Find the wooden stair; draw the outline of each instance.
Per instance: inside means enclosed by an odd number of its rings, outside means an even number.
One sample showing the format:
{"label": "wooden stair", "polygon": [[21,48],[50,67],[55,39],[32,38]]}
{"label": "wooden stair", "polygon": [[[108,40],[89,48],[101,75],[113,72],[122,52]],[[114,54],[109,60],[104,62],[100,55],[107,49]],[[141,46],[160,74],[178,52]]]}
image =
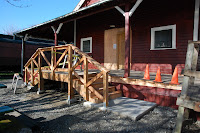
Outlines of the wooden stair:
{"label": "wooden stair", "polygon": [[[73,87],[85,100],[86,94],[84,89],[84,85],[77,79],[73,79]],[[109,100],[114,99],[115,99],[122,96],[122,92],[120,91],[116,91],[116,90],[115,86],[108,86],[108,94]],[[103,95],[103,80],[104,79],[100,78],[98,79],[93,83],[91,85],[92,87],[102,95]],[[90,91],[89,92],[89,102],[96,103],[101,103],[104,102],[95,95],[95,94]],[[91,75],[89,79],[92,79],[93,78]]]}

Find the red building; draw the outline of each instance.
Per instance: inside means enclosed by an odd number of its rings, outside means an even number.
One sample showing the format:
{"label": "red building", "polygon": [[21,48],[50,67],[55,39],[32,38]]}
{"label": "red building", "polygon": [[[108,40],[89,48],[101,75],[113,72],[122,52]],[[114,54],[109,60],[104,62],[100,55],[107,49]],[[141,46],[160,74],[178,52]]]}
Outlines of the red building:
{"label": "red building", "polygon": [[[150,67],[150,72],[156,72],[158,65],[161,69],[161,73],[168,74],[172,74],[177,65],[180,75],[183,70],[186,56],[187,45],[189,40],[198,40],[199,24],[199,6],[198,4],[199,0],[81,0],[73,12],[57,18],[21,31],[15,34],[21,36],[30,35],[34,37],[41,38],[55,39],[55,42],[64,40],[67,42],[72,42],[82,50],[87,53],[107,68],[112,70],[125,69],[124,77],[129,77],[129,70],[144,71],[147,63]],[[180,91],[178,91],[174,97],[176,97]],[[140,91],[140,88],[135,90]],[[173,104],[176,102],[173,99]]]}

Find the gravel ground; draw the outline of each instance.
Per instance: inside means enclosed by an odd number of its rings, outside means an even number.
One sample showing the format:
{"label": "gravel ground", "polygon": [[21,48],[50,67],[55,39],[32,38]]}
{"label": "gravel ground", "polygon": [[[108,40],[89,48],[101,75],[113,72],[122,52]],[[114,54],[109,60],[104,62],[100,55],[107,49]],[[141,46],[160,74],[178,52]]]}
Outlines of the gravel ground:
{"label": "gravel ground", "polygon": [[[78,102],[71,105],[67,105],[66,102],[67,95],[65,93],[54,90],[48,90],[43,94],[37,95],[35,91],[31,92],[24,89],[17,89],[17,94],[14,95],[11,89],[11,84],[12,80],[1,80],[0,83],[6,84],[9,87],[5,88],[0,88],[0,106],[4,105],[8,105],[32,118],[40,124],[41,130],[42,133],[60,133],[75,132],[79,133],[84,132],[101,132],[106,133],[108,132],[113,133],[117,132],[138,133],[172,133],[175,126],[177,112],[178,111],[167,107],[161,107],[159,106],[139,120],[135,122],[128,118],[122,117],[113,113],[100,111],[97,109],[90,109],[83,106],[82,102]],[[188,133],[200,133],[200,128],[199,124],[190,121],[183,129],[183,132]]]}

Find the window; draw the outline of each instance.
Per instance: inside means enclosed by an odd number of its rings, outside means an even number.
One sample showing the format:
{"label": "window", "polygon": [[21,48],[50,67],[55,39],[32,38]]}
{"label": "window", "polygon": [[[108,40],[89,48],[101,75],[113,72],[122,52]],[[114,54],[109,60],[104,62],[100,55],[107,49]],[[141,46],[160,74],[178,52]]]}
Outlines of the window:
{"label": "window", "polygon": [[170,26],[166,26],[151,28],[151,50],[155,50],[170,49],[176,49],[176,25],[168,25]]}
{"label": "window", "polygon": [[82,38],[81,41],[81,50],[86,53],[92,53],[92,37],[87,37],[89,38]]}

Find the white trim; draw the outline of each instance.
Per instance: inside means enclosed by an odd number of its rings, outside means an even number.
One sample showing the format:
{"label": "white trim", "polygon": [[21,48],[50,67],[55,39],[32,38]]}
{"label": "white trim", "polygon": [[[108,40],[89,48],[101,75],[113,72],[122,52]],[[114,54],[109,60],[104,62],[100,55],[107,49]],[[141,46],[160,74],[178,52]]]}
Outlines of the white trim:
{"label": "white trim", "polygon": [[[167,25],[169,26],[164,26],[151,28],[151,49],[149,50],[159,50],[172,49],[176,49],[176,25]],[[155,31],[170,30],[168,29],[172,29],[172,48],[155,48]]]}
{"label": "white trim", "polygon": [[90,52],[84,52],[87,53],[92,53],[92,37],[89,37],[85,38],[81,38],[81,51],[83,51],[83,41],[91,40],[90,41]]}
{"label": "white trim", "polygon": [[143,0],[137,0],[137,1],[129,12],[129,16],[131,17],[133,13],[134,13],[137,8],[141,3]]}
{"label": "white trim", "polygon": [[56,34],[60,34],[59,33],[63,25],[63,23],[60,23],[58,29],[56,30]]}
{"label": "white trim", "polygon": [[199,12],[200,0],[195,0],[195,5],[194,18],[194,23],[193,36],[193,41],[198,41],[198,36],[199,22]]}
{"label": "white trim", "polygon": [[79,2],[73,11],[75,11],[79,10],[81,6],[82,6],[85,1],[86,0],[80,0]]}
{"label": "white trim", "polygon": [[125,12],[118,6],[115,6],[116,9],[124,16],[125,16]]}

